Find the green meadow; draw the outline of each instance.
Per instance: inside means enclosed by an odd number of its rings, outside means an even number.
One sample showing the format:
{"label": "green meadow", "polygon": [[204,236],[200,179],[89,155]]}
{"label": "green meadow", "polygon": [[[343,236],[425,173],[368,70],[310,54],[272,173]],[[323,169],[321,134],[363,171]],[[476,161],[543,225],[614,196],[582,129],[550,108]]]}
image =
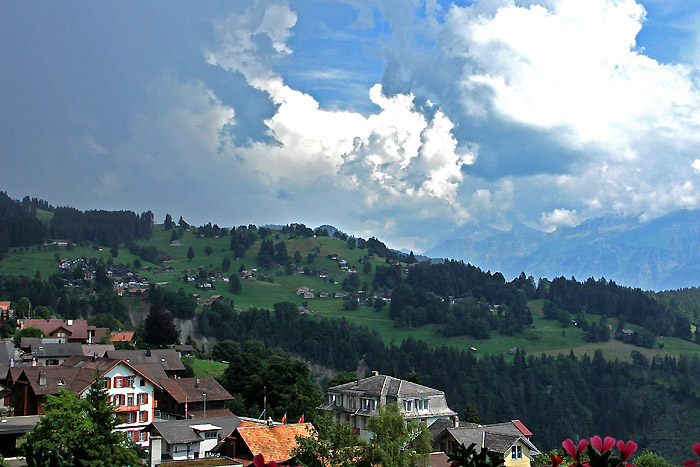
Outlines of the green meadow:
{"label": "green meadow", "polygon": [[[429,325],[414,329],[397,328],[388,315],[388,305],[378,312],[371,307],[362,307],[353,311],[343,310],[343,299],[331,297],[335,292],[342,291],[341,281],[349,275],[327,256],[336,253],[358,269],[361,283],[366,283],[371,291],[374,268],[387,263],[381,258],[371,258],[372,273],[364,274],[359,259],[368,253],[365,249],[349,249],[346,242],[329,237],[301,238],[290,239],[281,233],[275,242],[284,241],[290,258],[297,250],[303,258],[299,265],[312,269],[326,269],[337,283],[331,284],[316,276],[300,274],[287,275],[281,268],[265,272],[269,280],[241,279],[241,292],[236,295],[231,292],[229,283],[217,279],[212,289],[199,289],[191,282],[183,282],[184,271],[205,267],[210,271],[219,271],[225,275],[237,274],[240,267],[252,269],[257,267],[257,256],[260,246],[260,239],[239,259],[234,258],[230,249],[230,237],[212,238],[201,238],[187,230],[180,239],[182,246],[170,246],[171,232],[157,224],[150,239],[139,244],[153,246],[170,259],[160,265],[141,260],[141,268],[134,271],[153,283],[177,290],[181,288],[187,293],[200,295],[201,299],[221,295],[233,301],[237,309],[270,308],[277,302],[287,301],[304,306],[328,318],[343,319],[377,332],[388,345],[397,345],[409,337],[425,341],[430,347],[449,346],[469,351],[474,347],[477,356],[489,354],[502,354],[511,359],[509,350],[516,347],[532,354],[567,354],[572,351],[577,355],[592,354],[598,349],[602,350],[607,358],[631,361],[630,353],[635,349],[646,356],[693,354],[697,352],[697,345],[675,338],[666,338],[657,341],[653,349],[638,348],[615,340],[602,343],[588,343],[581,329],[571,326],[563,329],[558,322],[544,319],[541,301],[531,301],[529,305],[533,314],[533,324],[518,335],[505,337],[493,331],[490,339],[482,340],[464,336],[446,338],[441,335],[440,325]],[[117,257],[112,257],[107,247],[96,249],[91,245],[83,244],[72,247],[40,246],[11,249],[0,262],[0,275],[24,275],[33,278],[38,271],[43,279],[59,272],[59,258],[95,258],[105,263],[111,258],[114,263],[132,266],[136,258],[121,244]],[[307,286],[315,292],[327,291],[330,297],[305,300],[294,292],[300,286]],[[222,270],[222,261],[227,257],[231,263],[228,273]],[[191,246],[195,254],[192,260],[187,259],[187,252]],[[599,316],[591,314],[586,317],[591,322],[600,320]],[[616,329],[618,320],[610,318],[606,321]],[[50,222],[50,213],[43,213],[43,220]],[[313,262],[308,264],[308,254],[315,255]],[[204,254],[208,246],[213,252],[209,255]],[[172,265],[173,271],[162,271]],[[634,330],[635,326],[625,325]]]}

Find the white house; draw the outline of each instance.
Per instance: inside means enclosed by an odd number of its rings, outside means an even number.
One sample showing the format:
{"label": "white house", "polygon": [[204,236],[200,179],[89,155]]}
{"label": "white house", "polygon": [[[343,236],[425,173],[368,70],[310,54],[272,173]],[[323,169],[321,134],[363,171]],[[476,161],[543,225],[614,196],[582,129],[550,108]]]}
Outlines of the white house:
{"label": "white house", "polygon": [[398,405],[399,409],[407,420],[420,420],[429,426],[439,419],[451,419],[458,414],[448,407],[443,391],[374,372],[373,376],[337,386],[329,388],[327,394],[327,402],[316,408],[332,414],[334,419],[339,422],[349,424],[358,436],[368,442],[373,434],[367,430],[367,423],[370,418],[379,414],[378,407],[393,403]]}

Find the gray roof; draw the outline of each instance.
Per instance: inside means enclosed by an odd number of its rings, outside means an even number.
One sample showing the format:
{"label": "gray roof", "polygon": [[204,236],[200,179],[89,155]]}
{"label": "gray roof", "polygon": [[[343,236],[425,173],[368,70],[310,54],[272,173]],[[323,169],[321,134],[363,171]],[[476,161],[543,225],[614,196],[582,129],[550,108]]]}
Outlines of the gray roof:
{"label": "gray roof", "polygon": [[82,345],[78,343],[50,343],[36,344],[31,344],[31,353],[40,358],[53,357],[67,357],[75,355],[83,355]]}
{"label": "gray roof", "polygon": [[9,347],[13,344],[10,342],[6,342],[2,341],[4,342],[0,342],[0,364],[9,364],[10,359],[14,357],[14,350]]}
{"label": "gray roof", "polygon": [[35,428],[41,417],[40,415],[32,415],[30,416],[20,416],[6,417],[0,424],[0,434],[22,434]]}
{"label": "gray roof", "polygon": [[504,453],[509,450],[519,439],[531,449],[531,455],[540,455],[539,451],[518,429],[512,422],[507,422],[498,424],[484,426],[480,425],[470,424],[466,426],[447,428],[439,435],[434,438],[434,442],[443,437],[448,433],[459,443],[468,446],[473,443],[479,448],[485,447],[490,451]]}
{"label": "gray roof", "polygon": [[154,430],[158,432],[168,444],[182,444],[200,441],[204,439],[191,427],[209,424],[219,427],[218,435],[220,440],[230,435],[241,422],[239,418],[235,416],[184,420],[177,420],[157,422],[153,422],[147,429],[153,434]]}
{"label": "gray roof", "polygon": [[377,375],[329,388],[329,392],[336,392],[353,393],[374,396],[406,397],[410,397],[418,395],[443,395],[444,392],[436,389],[385,375]]}

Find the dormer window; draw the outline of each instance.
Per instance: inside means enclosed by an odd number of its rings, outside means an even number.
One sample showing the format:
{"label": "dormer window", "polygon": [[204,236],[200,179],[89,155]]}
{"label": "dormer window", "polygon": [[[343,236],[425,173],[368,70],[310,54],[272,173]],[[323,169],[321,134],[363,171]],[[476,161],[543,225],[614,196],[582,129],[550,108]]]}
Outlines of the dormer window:
{"label": "dormer window", "polygon": [[404,403],[404,408],[406,412],[411,412],[413,407],[412,400],[405,400]]}

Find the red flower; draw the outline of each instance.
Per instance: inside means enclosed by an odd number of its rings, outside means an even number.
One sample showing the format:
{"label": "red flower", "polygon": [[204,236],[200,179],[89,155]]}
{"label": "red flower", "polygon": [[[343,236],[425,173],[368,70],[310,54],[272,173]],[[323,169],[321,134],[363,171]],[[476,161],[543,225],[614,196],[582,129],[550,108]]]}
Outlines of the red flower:
{"label": "red flower", "polygon": [[[588,446],[589,442],[584,439],[580,440],[578,446],[576,447],[571,439],[568,439],[561,444],[566,451],[575,461],[573,465],[582,465],[580,460],[580,456],[584,449]],[[635,447],[636,450],[636,444]]]}
{"label": "red flower", "polygon": [[[696,460],[688,460],[684,463],[684,467],[695,467],[699,465],[700,463]],[[696,455],[700,457],[700,443],[696,443],[692,448]]]}
{"label": "red flower", "polygon": [[556,456],[552,453],[550,453],[550,457],[552,464],[551,462],[551,467],[558,467],[562,461],[563,460],[562,456]]}
{"label": "red flower", "polygon": [[[621,462],[623,463],[637,450],[638,446],[634,441],[630,440],[625,444],[622,440],[617,441],[617,446],[620,451]],[[626,464],[630,466],[633,464]]]}
{"label": "red flower", "polygon": [[597,449],[600,454],[606,451],[611,450],[615,443],[615,439],[611,437],[607,436],[603,443],[600,437],[596,435],[590,439],[591,444]]}

